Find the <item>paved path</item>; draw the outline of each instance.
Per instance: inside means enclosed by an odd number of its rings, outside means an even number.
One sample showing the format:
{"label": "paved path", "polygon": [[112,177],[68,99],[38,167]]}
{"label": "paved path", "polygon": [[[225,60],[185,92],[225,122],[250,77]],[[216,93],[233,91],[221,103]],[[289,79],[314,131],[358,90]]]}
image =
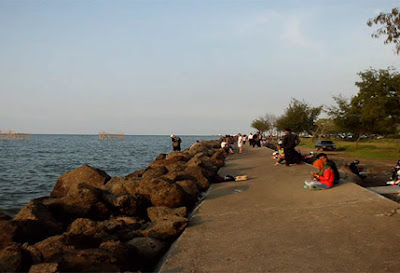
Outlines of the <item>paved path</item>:
{"label": "paved path", "polygon": [[191,219],[189,226],[169,251],[160,272],[323,272],[353,272],[358,271],[367,272],[395,271],[400,273],[400,215],[386,216],[388,212],[399,207],[400,205],[352,183],[342,184],[330,190],[318,191],[308,191],[303,188],[304,180],[309,178],[312,167],[305,165],[289,167],[273,165],[270,149],[262,148],[247,148],[241,155],[235,154],[228,157],[225,167],[221,169],[220,174],[248,175],[250,179],[244,182],[232,182],[212,185],[205,199],[198,208]]}

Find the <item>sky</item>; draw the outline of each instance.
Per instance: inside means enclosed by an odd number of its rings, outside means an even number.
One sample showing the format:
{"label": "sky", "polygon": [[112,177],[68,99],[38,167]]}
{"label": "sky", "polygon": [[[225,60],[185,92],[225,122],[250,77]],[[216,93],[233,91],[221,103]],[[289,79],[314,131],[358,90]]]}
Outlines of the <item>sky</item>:
{"label": "sky", "polygon": [[400,67],[400,56],[395,54],[393,45],[383,45],[383,39],[370,38],[375,28],[367,27],[366,22],[382,11],[387,12],[399,5],[398,0],[284,0],[280,1],[190,0],[68,1],[0,0],[0,130],[31,133],[66,134],[96,134],[101,131],[130,134],[155,134],[202,135],[236,133],[250,133],[252,120],[266,114],[282,115],[293,97],[314,106],[335,104],[332,97],[341,94],[349,98],[357,93],[355,82],[359,80],[357,73],[372,68]]}

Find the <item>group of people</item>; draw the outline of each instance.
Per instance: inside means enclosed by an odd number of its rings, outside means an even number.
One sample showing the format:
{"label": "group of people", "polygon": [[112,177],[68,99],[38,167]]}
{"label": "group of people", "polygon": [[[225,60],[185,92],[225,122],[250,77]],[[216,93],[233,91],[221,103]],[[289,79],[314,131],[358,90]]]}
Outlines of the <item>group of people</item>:
{"label": "group of people", "polygon": [[[311,173],[313,179],[305,181],[305,188],[312,189],[327,189],[332,188],[335,184],[339,183],[340,176],[335,163],[331,159],[330,161],[325,153],[321,153],[316,155],[311,153],[311,157],[306,156],[307,160],[312,160],[307,163],[312,163],[315,168],[316,166],[317,171]],[[282,140],[278,144],[277,151],[273,153],[274,158],[276,158],[276,162],[275,165],[280,165],[285,161],[286,166],[290,166],[292,164],[299,164],[303,162],[303,156],[299,152],[294,149],[300,143],[300,139],[297,135],[292,133],[290,129],[285,129],[285,135]]]}

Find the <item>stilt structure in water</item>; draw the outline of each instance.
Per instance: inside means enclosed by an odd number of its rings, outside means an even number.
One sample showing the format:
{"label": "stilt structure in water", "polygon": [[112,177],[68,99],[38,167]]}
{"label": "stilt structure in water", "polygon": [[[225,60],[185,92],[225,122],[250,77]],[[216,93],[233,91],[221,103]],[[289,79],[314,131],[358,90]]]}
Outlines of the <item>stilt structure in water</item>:
{"label": "stilt structure in water", "polygon": [[124,135],[123,133],[117,134],[113,134],[104,132],[100,132],[99,135],[99,140],[114,140],[123,141],[124,139]]}
{"label": "stilt structure in water", "polygon": [[0,130],[0,140],[25,140],[30,139],[30,134],[28,133],[19,133],[12,131],[5,132]]}

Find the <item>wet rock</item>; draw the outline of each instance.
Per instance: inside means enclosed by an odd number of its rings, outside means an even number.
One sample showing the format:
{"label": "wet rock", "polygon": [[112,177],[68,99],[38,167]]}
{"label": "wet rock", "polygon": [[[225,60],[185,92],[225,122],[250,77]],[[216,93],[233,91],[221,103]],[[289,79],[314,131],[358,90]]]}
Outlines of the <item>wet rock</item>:
{"label": "wet rock", "polygon": [[167,219],[171,217],[179,216],[180,217],[186,217],[187,215],[187,209],[186,207],[172,208],[165,207],[161,206],[163,207],[148,207],[147,212],[148,218],[152,221]]}
{"label": "wet rock", "polygon": [[163,166],[154,166],[156,167],[147,168],[145,172],[143,173],[142,177],[145,178],[156,178],[161,176],[167,173],[168,171],[168,169]]}
{"label": "wet rock", "polygon": [[172,181],[164,178],[155,178],[150,180],[149,184],[150,190],[150,195],[151,203],[155,206],[164,206],[172,208],[182,206],[184,201],[184,192],[182,188],[178,185]]}
{"label": "wet rock", "polygon": [[84,250],[77,250],[69,252],[62,256],[59,263],[59,267],[61,272],[122,272],[118,265],[118,261],[112,254],[105,250],[101,249],[86,249]]}
{"label": "wet rock", "polygon": [[142,237],[134,238],[126,243],[128,246],[135,250],[136,255],[138,260],[141,261],[142,266],[154,265],[158,258],[166,251],[168,247],[168,243],[158,240],[158,239]]}
{"label": "wet rock", "polygon": [[51,193],[50,197],[62,197],[67,195],[71,191],[78,191],[78,184],[84,183],[95,187],[102,188],[107,181],[111,179],[111,177],[103,171],[92,167],[88,165],[84,165],[62,175],[57,181],[55,187]]}
{"label": "wet rock", "polygon": [[48,205],[53,214],[58,217],[60,221],[66,222],[70,222],[75,219],[80,218],[87,218],[95,220],[101,220],[109,218],[111,213],[107,206],[103,203],[102,198],[102,191],[93,187],[88,187],[84,184],[80,184],[79,188],[77,190],[71,191],[64,197],[58,199]]}
{"label": "wet rock", "polygon": [[0,272],[19,272],[26,271],[28,270],[30,266],[30,262],[29,257],[23,250],[19,244],[13,244],[5,248],[0,251]]}
{"label": "wet rock", "polygon": [[187,225],[188,220],[186,218],[177,216],[171,216],[166,219],[160,219],[150,223],[142,230],[141,229],[141,234],[145,237],[149,237],[157,239],[166,241],[170,241],[178,237],[183,231]]}
{"label": "wet rock", "polygon": [[30,273],[59,273],[58,263],[38,263],[40,264],[35,264],[30,267],[29,272]]}
{"label": "wet rock", "polygon": [[126,177],[125,175],[125,178],[130,179],[141,178],[143,174],[146,170],[147,169],[143,169],[143,170],[136,171],[132,173],[127,175]]}

